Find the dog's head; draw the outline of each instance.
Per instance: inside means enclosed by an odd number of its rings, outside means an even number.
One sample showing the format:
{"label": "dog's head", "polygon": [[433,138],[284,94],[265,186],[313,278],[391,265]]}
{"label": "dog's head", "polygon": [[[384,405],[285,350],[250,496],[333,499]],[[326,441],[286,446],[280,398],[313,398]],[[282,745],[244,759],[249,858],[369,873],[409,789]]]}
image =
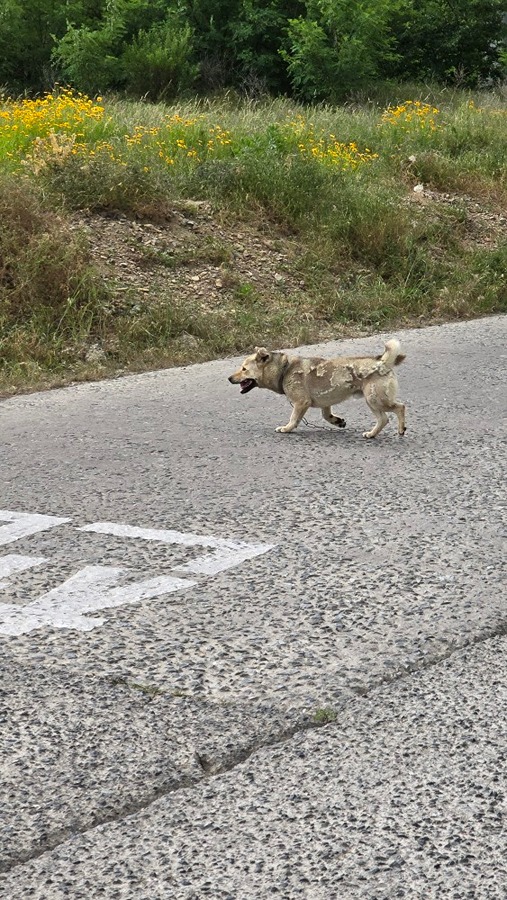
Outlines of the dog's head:
{"label": "dog's head", "polygon": [[233,384],[240,384],[240,392],[243,394],[248,392],[257,386],[264,387],[264,379],[265,369],[272,358],[272,354],[264,348],[255,348],[255,352],[246,358],[239,369],[228,378],[229,382]]}

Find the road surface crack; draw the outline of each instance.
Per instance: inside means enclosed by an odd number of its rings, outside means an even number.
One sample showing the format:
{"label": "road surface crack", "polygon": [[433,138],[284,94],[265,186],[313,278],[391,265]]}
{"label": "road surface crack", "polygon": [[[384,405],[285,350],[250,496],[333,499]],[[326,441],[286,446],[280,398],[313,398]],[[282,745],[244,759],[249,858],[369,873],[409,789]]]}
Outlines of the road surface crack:
{"label": "road surface crack", "polygon": [[45,835],[44,845],[17,854],[16,858],[0,862],[0,874],[4,874],[49,852],[76,835],[85,834],[99,827],[120,822],[129,817],[145,810],[160,800],[182,790],[195,787],[207,780],[230,772],[245,762],[257,752],[288,743],[295,735],[332,725],[338,711],[356,700],[369,697],[418,673],[425,671],[446,661],[456,653],[501,636],[507,635],[507,621],[460,644],[449,647],[418,665],[413,664],[380,679],[370,687],[359,687],[354,690],[355,697],[346,699],[325,715],[306,716],[292,726],[270,735],[268,739],[256,739],[238,749],[215,758],[195,749],[194,757],[200,773],[193,776],[183,776],[170,782],[160,783],[139,800],[120,805],[115,811],[102,816],[98,813],[84,828],[76,825],[61,828]]}

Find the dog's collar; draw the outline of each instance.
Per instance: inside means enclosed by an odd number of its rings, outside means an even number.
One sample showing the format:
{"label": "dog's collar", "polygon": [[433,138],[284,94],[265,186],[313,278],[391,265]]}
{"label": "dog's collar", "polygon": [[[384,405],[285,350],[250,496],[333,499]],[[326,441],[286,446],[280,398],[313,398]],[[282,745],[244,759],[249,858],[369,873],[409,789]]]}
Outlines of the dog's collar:
{"label": "dog's collar", "polygon": [[283,383],[290,362],[288,358],[286,362],[283,367],[279,377],[278,382],[275,388],[275,391],[280,394],[285,394]]}

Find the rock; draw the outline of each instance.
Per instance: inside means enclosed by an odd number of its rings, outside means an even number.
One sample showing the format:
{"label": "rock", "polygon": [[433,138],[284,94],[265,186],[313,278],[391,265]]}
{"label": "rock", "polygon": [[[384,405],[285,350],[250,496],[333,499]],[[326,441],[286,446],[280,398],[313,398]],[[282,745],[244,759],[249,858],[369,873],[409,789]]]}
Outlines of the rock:
{"label": "rock", "polygon": [[180,341],[183,345],[189,349],[194,349],[198,347],[200,343],[199,338],[189,333],[185,332],[180,335]]}
{"label": "rock", "polygon": [[102,364],[106,361],[107,356],[104,350],[97,344],[92,344],[89,348],[85,355],[85,362],[93,364]]}

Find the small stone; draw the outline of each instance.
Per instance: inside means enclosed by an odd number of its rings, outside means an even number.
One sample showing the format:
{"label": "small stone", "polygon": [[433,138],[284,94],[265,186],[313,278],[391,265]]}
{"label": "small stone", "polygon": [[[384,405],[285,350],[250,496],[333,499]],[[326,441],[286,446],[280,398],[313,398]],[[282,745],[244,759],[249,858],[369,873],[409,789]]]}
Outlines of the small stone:
{"label": "small stone", "polygon": [[106,358],[106,354],[104,350],[97,344],[92,344],[88,350],[85,356],[85,362],[93,364],[100,364],[104,362]]}

